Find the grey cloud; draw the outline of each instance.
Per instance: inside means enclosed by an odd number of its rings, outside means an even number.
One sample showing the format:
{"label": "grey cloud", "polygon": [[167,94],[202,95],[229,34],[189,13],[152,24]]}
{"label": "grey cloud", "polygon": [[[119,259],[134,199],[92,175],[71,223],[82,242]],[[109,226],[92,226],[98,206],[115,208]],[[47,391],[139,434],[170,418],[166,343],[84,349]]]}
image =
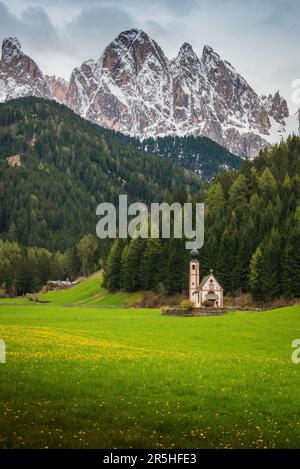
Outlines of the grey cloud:
{"label": "grey cloud", "polygon": [[192,10],[201,8],[201,1],[197,0],[161,0],[154,0],[154,3],[165,6],[174,12],[178,14],[187,14],[191,12]]}
{"label": "grey cloud", "polygon": [[129,14],[118,8],[114,7],[97,6],[95,7],[89,7],[85,9],[71,22],[66,25],[65,32],[66,37],[74,43],[80,54],[84,52],[85,54],[85,58],[98,57],[103,50],[104,45],[107,45],[117,35],[123,30],[135,26],[134,21]]}
{"label": "grey cloud", "polygon": [[24,47],[28,47],[32,50],[45,51],[58,49],[57,48],[60,42],[60,37],[51,23],[47,14],[41,7],[29,7],[24,9],[20,18],[12,14],[4,4],[0,1],[0,28],[3,38],[6,36],[17,36],[21,41]]}
{"label": "grey cloud", "polygon": [[10,13],[7,7],[1,1],[0,4],[0,28],[1,32],[3,35],[7,35],[7,33],[12,36],[11,30],[16,31],[19,25],[17,19],[12,15]]}
{"label": "grey cloud", "polygon": [[145,29],[147,33],[155,39],[158,37],[168,37],[169,35],[168,31],[167,29],[157,22],[153,20],[150,20],[145,22]]}
{"label": "grey cloud", "polygon": [[25,53],[32,56],[41,58],[43,63],[46,63],[42,55],[50,53],[52,62],[54,53],[73,57],[74,65],[79,65],[82,61],[92,57],[99,57],[102,52],[104,47],[118,34],[123,30],[135,26],[134,21],[129,14],[116,7],[111,7],[96,5],[83,8],[81,12],[70,20],[63,29],[60,29],[53,24],[44,8],[36,6],[28,6],[24,8],[19,16],[13,15],[4,3],[0,2],[0,23],[1,39],[8,36],[16,36],[21,42]]}
{"label": "grey cloud", "polygon": [[[67,77],[74,66],[89,58],[98,58],[110,41],[123,30],[135,27],[145,29],[158,43],[170,59],[176,55],[181,44],[185,41],[191,43],[196,53],[200,54],[205,43],[214,47],[222,57],[228,59],[259,93],[267,93],[278,88],[286,90],[286,98],[292,80],[298,77],[298,53],[300,0],[129,0],[0,0],[0,25],[1,37],[15,35],[21,40],[25,52],[40,61],[44,68]],[[19,12],[23,10],[18,16],[12,14],[6,6],[11,2]],[[60,27],[54,22],[61,18]]]}
{"label": "grey cloud", "polygon": [[59,34],[56,30],[49,19],[48,15],[42,8],[38,7],[28,7],[22,12],[21,19],[23,23],[23,27],[24,31],[29,37],[31,41],[31,46],[40,50],[55,50],[61,43],[61,39]]}
{"label": "grey cloud", "polygon": [[[125,10],[129,8],[139,9],[149,5],[149,0],[73,0],[51,0],[51,4],[63,8],[73,7],[76,6],[80,8],[84,8],[89,7],[93,8],[98,7],[106,7],[110,6]],[[199,9],[203,0],[151,0],[150,4],[157,8],[164,8],[176,15],[185,15],[189,13],[194,9]],[[42,4],[46,7],[49,3],[49,0],[30,0],[30,4]]]}

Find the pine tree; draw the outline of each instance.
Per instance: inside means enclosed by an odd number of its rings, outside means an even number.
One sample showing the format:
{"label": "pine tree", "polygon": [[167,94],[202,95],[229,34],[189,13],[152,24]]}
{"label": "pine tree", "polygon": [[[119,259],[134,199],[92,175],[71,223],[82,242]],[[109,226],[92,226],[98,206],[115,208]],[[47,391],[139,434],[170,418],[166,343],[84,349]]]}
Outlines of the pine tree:
{"label": "pine tree", "polygon": [[251,258],[250,264],[249,275],[249,282],[250,290],[252,295],[255,300],[263,300],[263,293],[261,284],[262,264],[262,251],[260,246],[258,246]]}
{"label": "pine tree", "polygon": [[229,193],[229,202],[231,206],[233,209],[238,208],[240,209],[246,204],[247,200],[248,191],[246,178],[244,174],[240,173],[233,183],[230,188]]}
{"label": "pine tree", "polygon": [[98,247],[96,238],[90,234],[84,236],[80,241],[77,246],[77,250],[78,256],[81,262],[81,271],[84,276],[88,275],[94,271],[95,271],[95,265],[96,261],[95,256]]}
{"label": "pine tree", "polygon": [[124,241],[118,238],[113,245],[107,261],[107,266],[104,283],[108,290],[113,292],[119,290],[121,287],[121,260],[122,252],[124,248]]}
{"label": "pine tree", "polygon": [[210,218],[220,215],[221,214],[223,210],[225,205],[225,201],[224,194],[222,186],[219,182],[216,183],[212,184],[209,188],[206,193],[205,199],[205,203],[206,215],[211,217]]}
{"label": "pine tree", "polygon": [[131,280],[129,268],[129,254],[130,244],[128,243],[127,242],[123,248],[121,255],[121,270],[120,285],[121,289],[123,289],[127,291],[130,291],[131,285]]}
{"label": "pine tree", "polygon": [[183,284],[182,280],[183,270],[183,264],[184,254],[181,242],[177,239],[171,239],[169,242],[169,252],[167,268],[167,272],[165,281],[165,285],[166,293],[169,294],[178,293],[182,291]]}
{"label": "pine tree", "polygon": [[236,250],[236,240],[234,230],[227,228],[224,232],[222,236],[220,244],[219,249],[215,254],[217,261],[216,272],[219,279],[225,291],[226,292],[233,293],[234,291],[233,280],[232,276],[235,264]]}
{"label": "pine tree", "polygon": [[124,250],[123,250],[121,262],[122,266],[122,286],[125,290],[130,291],[135,291],[141,288],[141,274],[140,265],[145,246],[145,239],[140,238],[136,238],[131,240],[129,244],[125,246]]}
{"label": "pine tree", "polygon": [[266,167],[263,172],[261,176],[259,178],[259,187],[264,197],[268,199],[273,197],[276,192],[277,187],[277,183],[269,167]]}
{"label": "pine tree", "polygon": [[268,301],[273,299],[279,296],[281,291],[280,273],[281,261],[281,241],[280,236],[278,230],[273,228],[269,237],[263,242],[262,247],[262,252],[261,275],[260,280],[261,284],[262,298]]}
{"label": "pine tree", "polygon": [[146,247],[143,253],[140,265],[141,288],[145,290],[152,290],[157,291],[159,287],[160,271],[160,261],[162,253],[162,248],[160,239],[150,239],[152,238],[146,240]]}

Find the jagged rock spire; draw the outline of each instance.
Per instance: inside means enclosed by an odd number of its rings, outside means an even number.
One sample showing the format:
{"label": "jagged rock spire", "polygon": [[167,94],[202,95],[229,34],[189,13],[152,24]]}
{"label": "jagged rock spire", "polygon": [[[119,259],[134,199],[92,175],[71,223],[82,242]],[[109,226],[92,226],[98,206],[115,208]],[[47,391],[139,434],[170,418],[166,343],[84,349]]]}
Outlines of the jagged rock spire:
{"label": "jagged rock spire", "polygon": [[10,38],[5,38],[2,43],[2,62],[6,63],[7,64],[11,63],[14,58],[16,58],[22,54],[22,50],[21,45],[19,41],[16,37],[8,37]]}

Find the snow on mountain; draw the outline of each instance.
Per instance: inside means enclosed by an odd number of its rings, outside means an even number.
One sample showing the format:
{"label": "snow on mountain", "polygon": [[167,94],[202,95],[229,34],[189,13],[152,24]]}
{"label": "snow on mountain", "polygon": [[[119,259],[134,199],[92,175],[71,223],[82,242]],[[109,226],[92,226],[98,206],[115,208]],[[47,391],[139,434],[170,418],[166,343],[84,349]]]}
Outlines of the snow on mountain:
{"label": "snow on mountain", "polygon": [[49,88],[51,98],[61,103],[65,103],[69,84],[66,80],[60,77],[46,75],[45,79]]}
{"label": "snow on mountain", "polygon": [[17,38],[13,37],[12,37],[3,41],[2,50],[2,60],[5,64],[9,64],[15,59],[22,58],[23,54],[21,50],[21,45]]}
{"label": "snow on mountain", "polygon": [[52,77],[44,76],[36,63],[28,56],[23,53],[20,43],[17,38],[8,38],[3,40],[2,49],[2,56],[0,62],[0,102],[4,102],[13,99],[25,96],[31,95],[48,99],[53,99],[57,98],[60,102],[65,102],[65,98],[62,91],[59,92],[58,87],[65,88],[65,96],[68,85],[63,79]]}
{"label": "snow on mountain", "polygon": [[8,38],[3,41],[2,48],[2,57],[0,63],[0,100],[1,102],[28,95],[32,95],[49,98],[50,96],[49,90],[44,77],[37,65],[33,60],[22,52],[21,45],[16,38]]}
{"label": "snow on mountain", "polygon": [[75,69],[71,76],[67,104],[75,111],[94,122],[133,135],[148,135],[155,132],[166,131],[165,123],[166,119],[170,120],[168,113],[172,98],[170,78],[168,72],[168,61],[159,46],[142,31],[132,30],[121,34],[105,49],[99,60],[90,67],[85,62],[79,69]]}
{"label": "snow on mountain", "polygon": [[74,69],[71,75],[69,84],[55,77],[44,76],[33,60],[23,54],[19,41],[15,38],[10,38],[3,41],[2,56],[0,63],[0,101],[30,94],[55,99],[66,104],[77,113],[97,124],[145,139],[152,136],[177,135],[197,135],[206,136],[229,149],[233,153],[246,157],[255,157],[262,147],[271,145],[279,141],[291,132],[299,133],[299,114],[290,117],[286,101],[278,92],[273,95],[260,97],[230,63],[223,59],[209,46],[205,46],[201,57],[197,56],[190,45],[186,43],[182,45],[177,56],[171,60],[166,57],[160,46],[143,31],[135,29],[123,32],[110,43],[97,61],[90,59]]}

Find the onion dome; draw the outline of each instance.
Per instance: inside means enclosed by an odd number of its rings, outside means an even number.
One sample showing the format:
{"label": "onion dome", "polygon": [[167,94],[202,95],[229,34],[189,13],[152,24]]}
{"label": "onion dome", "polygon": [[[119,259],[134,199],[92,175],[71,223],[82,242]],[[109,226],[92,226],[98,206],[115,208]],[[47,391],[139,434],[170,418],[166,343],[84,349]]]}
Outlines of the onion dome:
{"label": "onion dome", "polygon": [[191,250],[190,255],[192,259],[197,260],[199,258],[199,254],[198,250],[194,248],[194,249]]}

